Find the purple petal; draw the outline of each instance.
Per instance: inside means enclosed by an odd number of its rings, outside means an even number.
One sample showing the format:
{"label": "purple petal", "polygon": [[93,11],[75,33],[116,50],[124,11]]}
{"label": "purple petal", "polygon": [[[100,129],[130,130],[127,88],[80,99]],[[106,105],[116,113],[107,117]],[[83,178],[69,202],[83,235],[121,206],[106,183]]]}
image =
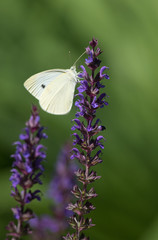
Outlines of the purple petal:
{"label": "purple petal", "polygon": [[93,108],[97,108],[99,106],[97,102],[96,101],[96,96],[95,96],[91,104]]}
{"label": "purple petal", "polygon": [[103,93],[99,96],[98,100],[99,104],[102,100],[106,95],[107,94]]}
{"label": "purple petal", "polygon": [[89,86],[88,87],[88,82],[85,80],[81,81],[80,82],[81,85],[77,88],[79,93],[81,93],[87,90],[88,90]]}
{"label": "purple petal", "polygon": [[25,132],[27,133],[23,134],[20,134],[19,139],[21,140],[25,140],[29,139],[29,134],[30,136],[29,129],[27,128],[25,128]]}
{"label": "purple petal", "polygon": [[96,85],[97,88],[104,88],[106,86],[104,85],[99,82],[97,82]]}
{"label": "purple petal", "polygon": [[109,76],[105,74],[103,74],[103,71],[106,69],[110,69],[108,67],[104,66],[100,69],[100,77],[101,79],[105,77],[107,79],[109,79]]}
{"label": "purple petal", "polygon": [[80,128],[82,125],[79,119],[73,119],[73,121],[75,121]]}
{"label": "purple petal", "polygon": [[103,139],[106,139],[102,136],[98,136],[96,140],[97,142]]}
{"label": "purple petal", "polygon": [[86,53],[89,55],[91,51],[89,45],[86,49]]}
{"label": "purple petal", "polygon": [[46,153],[39,151],[45,147],[41,144],[39,144],[36,148],[35,153],[35,157],[37,157],[46,158],[46,154],[44,154]]}
{"label": "purple petal", "polygon": [[82,64],[80,67],[82,70],[82,72],[78,74],[78,77],[81,78],[87,78],[88,75],[84,66]]}
{"label": "purple petal", "polygon": [[25,162],[24,166],[25,164],[25,169],[27,173],[31,173],[33,170],[34,169],[30,166],[30,162]]}
{"label": "purple petal", "polygon": [[15,207],[17,208],[11,208],[12,211],[14,215],[15,219],[20,219],[21,215],[21,212],[19,207]]}
{"label": "purple petal", "polygon": [[12,185],[14,188],[20,183],[21,179],[21,177],[18,171],[16,170],[18,169],[13,169],[11,170],[12,174],[11,177],[9,179],[12,183]]}

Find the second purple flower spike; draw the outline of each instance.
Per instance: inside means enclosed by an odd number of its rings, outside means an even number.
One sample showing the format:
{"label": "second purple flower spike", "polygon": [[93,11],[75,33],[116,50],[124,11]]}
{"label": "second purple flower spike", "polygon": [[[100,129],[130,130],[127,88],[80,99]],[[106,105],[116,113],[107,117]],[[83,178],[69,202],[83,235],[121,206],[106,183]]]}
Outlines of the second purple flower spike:
{"label": "second purple flower spike", "polygon": [[40,178],[44,170],[42,163],[45,160],[46,156],[44,149],[44,147],[40,142],[43,138],[47,138],[47,134],[43,133],[44,128],[40,124],[40,118],[36,106],[32,106],[32,113],[30,119],[26,122],[26,126],[23,133],[19,135],[20,141],[15,142],[16,148],[15,154],[11,155],[14,159],[12,166],[10,181],[12,182],[12,188],[11,195],[17,203],[16,207],[12,208],[13,215],[16,220],[17,224],[16,225],[13,221],[8,224],[7,229],[9,233],[7,233],[7,240],[11,238],[13,240],[18,240],[25,235],[29,234],[32,232],[28,222],[35,216],[32,210],[25,206],[34,199],[40,200],[40,190],[32,190],[32,187],[37,183],[42,184],[41,180]]}

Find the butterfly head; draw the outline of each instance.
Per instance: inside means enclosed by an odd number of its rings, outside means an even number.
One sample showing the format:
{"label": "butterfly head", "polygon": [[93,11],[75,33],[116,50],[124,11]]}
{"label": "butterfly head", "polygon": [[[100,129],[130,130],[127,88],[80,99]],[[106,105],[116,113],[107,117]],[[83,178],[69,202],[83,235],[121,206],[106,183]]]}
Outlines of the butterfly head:
{"label": "butterfly head", "polygon": [[76,66],[74,65],[69,69],[75,72],[76,70]]}

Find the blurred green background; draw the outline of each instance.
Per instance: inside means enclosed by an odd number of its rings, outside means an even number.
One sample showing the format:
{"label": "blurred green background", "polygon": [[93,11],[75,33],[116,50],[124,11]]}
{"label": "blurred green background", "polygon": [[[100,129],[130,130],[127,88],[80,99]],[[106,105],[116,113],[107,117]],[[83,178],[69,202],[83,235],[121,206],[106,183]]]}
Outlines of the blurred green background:
{"label": "blurred green background", "polygon": [[[103,156],[104,162],[96,168],[98,172],[103,177],[94,185],[99,196],[94,200],[96,208],[92,215],[96,227],[91,229],[88,233],[92,239],[103,240],[158,240],[158,148],[157,144],[158,134],[158,93],[158,80],[157,76],[158,66],[158,2],[154,0],[82,0],[78,1],[70,0],[0,0],[0,82],[0,124],[1,128],[0,139],[0,238],[5,239],[5,226],[13,218],[10,208],[16,204],[10,197],[10,184],[9,179],[12,160],[10,156],[14,151],[13,141],[17,140],[25,121],[29,118],[31,103],[39,103],[23,88],[23,82],[34,73],[53,68],[69,68],[77,58],[81,55],[94,35],[99,41],[99,45],[104,52],[101,56],[102,64],[110,67],[110,80],[106,80],[106,92],[109,96],[109,106],[99,113],[103,125],[107,126],[107,130],[104,134],[107,139]],[[44,143],[48,149],[48,159],[45,165],[46,170],[44,180],[43,192],[51,177],[51,173],[58,153],[62,144],[71,136],[71,122],[75,114],[75,106],[69,114],[62,116],[52,116],[40,110],[41,123],[48,127],[47,131],[49,138]],[[47,208],[46,203],[33,203],[36,213],[43,213]],[[78,64],[83,64],[83,57]]]}

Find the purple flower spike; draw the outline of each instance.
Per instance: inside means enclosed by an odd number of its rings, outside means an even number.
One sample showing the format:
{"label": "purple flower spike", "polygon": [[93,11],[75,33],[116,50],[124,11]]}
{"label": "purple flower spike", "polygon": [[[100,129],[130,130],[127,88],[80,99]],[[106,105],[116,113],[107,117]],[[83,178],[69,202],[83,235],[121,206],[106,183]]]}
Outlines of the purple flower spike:
{"label": "purple flower spike", "polygon": [[[72,192],[77,199],[75,203],[69,203],[66,209],[73,211],[74,215],[69,218],[69,223],[74,230],[72,234],[68,233],[66,237],[63,238],[66,240],[89,240],[89,237],[85,237],[83,231],[90,228],[94,226],[91,219],[87,218],[87,214],[96,209],[90,201],[90,199],[94,198],[98,195],[95,192],[94,188],[89,186],[93,182],[100,178],[95,171],[94,172],[91,168],[98,164],[102,162],[102,160],[100,157],[102,154],[102,149],[104,149],[104,145],[102,144],[104,137],[100,133],[106,128],[100,124],[100,119],[95,120],[97,110],[107,105],[105,98],[107,97],[105,93],[100,94],[100,88],[104,89],[104,85],[100,83],[103,78],[109,79],[109,76],[102,72],[109,68],[103,66],[97,74],[95,70],[99,67],[101,62],[98,57],[102,52],[100,48],[94,49],[98,46],[98,41],[93,38],[86,50],[88,57],[85,61],[85,63],[91,71],[91,75],[88,74],[84,66],[80,66],[83,72],[79,74],[79,77],[83,78],[78,89],[79,93],[75,96],[79,97],[75,103],[75,105],[78,109],[78,112],[76,114],[77,119],[74,119],[75,124],[72,128],[73,131],[78,131],[72,134],[75,137],[74,144],[76,147],[72,149],[71,159],[77,159],[83,167],[75,172],[75,174],[78,180],[82,185],[74,185]],[[95,150],[100,148],[100,150]]]}
{"label": "purple flower spike", "polygon": [[26,127],[23,133],[19,135],[20,141],[15,142],[14,144],[16,147],[16,152],[12,156],[15,160],[12,165],[14,167],[11,171],[12,174],[9,180],[11,181],[12,185],[11,196],[18,202],[18,206],[16,208],[12,208],[12,210],[14,217],[17,221],[17,226],[14,222],[10,222],[7,227],[7,229],[9,232],[7,235],[7,239],[13,239],[20,240],[24,234],[30,234],[31,230],[29,226],[28,221],[34,217],[33,212],[25,206],[30,202],[35,199],[40,200],[40,190],[32,190],[32,187],[37,183],[42,183],[39,177],[43,174],[44,169],[41,163],[46,157],[44,150],[44,146],[40,142],[42,138],[46,138],[46,134],[42,132],[44,128],[40,126],[40,118],[37,109],[34,105],[32,108],[32,113],[30,119],[26,123]]}

